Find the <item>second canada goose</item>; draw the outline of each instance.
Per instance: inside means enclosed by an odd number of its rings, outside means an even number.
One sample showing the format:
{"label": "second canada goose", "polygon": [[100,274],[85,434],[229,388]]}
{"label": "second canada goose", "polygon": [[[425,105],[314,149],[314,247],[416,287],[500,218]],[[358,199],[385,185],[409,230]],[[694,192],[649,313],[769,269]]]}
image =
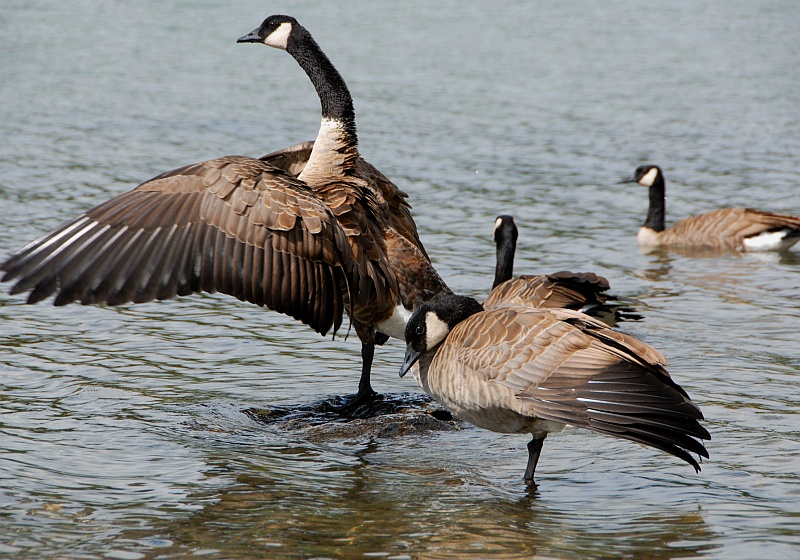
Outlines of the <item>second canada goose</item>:
{"label": "second canada goose", "polygon": [[485,308],[493,307],[500,302],[508,303],[513,302],[538,308],[562,308],[578,310],[604,322],[613,327],[618,321],[629,320],[640,320],[642,316],[632,312],[630,304],[640,303],[635,300],[617,297],[606,293],[611,287],[607,279],[593,273],[576,273],[564,271],[543,275],[523,275],[513,279],[513,268],[518,230],[512,216],[502,215],[495,220],[494,237],[496,245],[496,271],[491,293],[484,303]]}
{"label": "second canada goose", "polygon": [[669,377],[663,355],[642,342],[616,331],[582,313],[563,309],[536,309],[528,306],[508,305],[485,309],[473,298],[455,295],[444,295],[422,305],[409,320],[406,333],[407,351],[400,372],[401,377],[413,368],[413,375],[423,389],[456,416],[479,427],[502,433],[530,433],[529,456],[524,478],[532,482],[544,439],[548,434],[572,425],[631,440],[665,451],[687,462],[699,472],[700,466],[690,453],[708,458],[708,453],[700,440],[710,439],[709,432],[698,423],[704,416],[684,390]]}
{"label": "second canada goose", "polygon": [[[17,279],[11,293],[30,292],[28,303],[36,303],[55,293],[54,305],[142,302],[199,292],[220,292],[290,315],[324,334],[339,327],[346,311],[362,343],[362,370],[358,393],[348,412],[373,398],[370,373],[377,332],[403,339],[406,322],[414,308],[437,293],[449,291],[432,266],[420,242],[403,192],[359,156],[352,99],[343,79],[308,32],[291,16],[272,16],[237,42],[258,42],[288,51],[306,72],[319,95],[323,120],[316,142],[283,150],[285,171],[263,160],[242,156],[226,156],[166,172],[106,202],[22,248],[2,264],[3,281]],[[303,153],[310,149],[307,163],[294,167],[289,152]],[[300,171],[296,179],[289,172]]]}
{"label": "second canada goose", "polygon": [[638,244],[643,247],[670,247],[692,249],[746,251],[787,250],[800,240],[800,216],[763,211],[741,207],[722,209],[684,219],[669,228],[665,228],[665,180],[661,167],[654,165],[642,165],[638,167],[633,174],[619,183],[633,182],[649,188],[649,208],[646,220],[638,231]]}

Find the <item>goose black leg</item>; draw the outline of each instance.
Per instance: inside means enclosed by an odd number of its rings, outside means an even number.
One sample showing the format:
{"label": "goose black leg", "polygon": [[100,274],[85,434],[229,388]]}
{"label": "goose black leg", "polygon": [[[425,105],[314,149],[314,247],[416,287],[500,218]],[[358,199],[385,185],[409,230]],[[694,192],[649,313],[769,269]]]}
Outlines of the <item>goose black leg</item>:
{"label": "goose black leg", "polygon": [[376,333],[375,329],[356,322],[355,328],[361,342],[362,369],[357,394],[339,405],[330,405],[331,410],[341,415],[353,418],[364,418],[374,414],[375,409],[374,404],[383,398],[372,389],[370,379],[376,341],[380,344],[385,343],[388,338],[381,333]]}
{"label": "goose black leg", "polygon": [[534,480],[534,473],[539,459],[545,437],[537,438],[535,435],[532,440],[527,445],[529,455],[526,470],[524,476],[524,480],[529,484],[535,485]]}
{"label": "goose black leg", "polygon": [[373,361],[375,348],[375,344],[362,343],[361,351],[362,361],[362,368],[361,375],[356,396],[353,400],[358,401],[367,401],[378,394],[372,389],[370,380],[371,374],[371,369]]}

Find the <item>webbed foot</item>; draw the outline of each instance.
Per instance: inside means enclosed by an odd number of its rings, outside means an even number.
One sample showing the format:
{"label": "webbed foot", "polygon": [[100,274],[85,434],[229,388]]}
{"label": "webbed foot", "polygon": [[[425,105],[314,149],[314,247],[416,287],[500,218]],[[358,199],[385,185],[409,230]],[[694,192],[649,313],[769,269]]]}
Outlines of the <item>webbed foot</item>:
{"label": "webbed foot", "polygon": [[336,397],[326,402],[326,408],[330,411],[349,418],[368,418],[377,414],[380,403],[384,401],[384,396],[371,389],[367,391],[362,392],[346,397]]}

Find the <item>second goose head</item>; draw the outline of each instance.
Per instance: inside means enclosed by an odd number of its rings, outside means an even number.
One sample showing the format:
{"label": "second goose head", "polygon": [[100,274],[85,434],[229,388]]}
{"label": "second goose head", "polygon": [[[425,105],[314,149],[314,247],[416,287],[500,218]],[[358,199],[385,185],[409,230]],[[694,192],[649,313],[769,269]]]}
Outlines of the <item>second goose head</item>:
{"label": "second goose head", "polygon": [[443,342],[452,329],[467,318],[484,310],[482,305],[471,297],[456,295],[445,295],[435,299],[422,307],[413,314],[406,326],[406,335],[407,347],[403,365],[400,371],[400,377],[404,377],[409,370],[419,359],[422,355],[434,349]]}

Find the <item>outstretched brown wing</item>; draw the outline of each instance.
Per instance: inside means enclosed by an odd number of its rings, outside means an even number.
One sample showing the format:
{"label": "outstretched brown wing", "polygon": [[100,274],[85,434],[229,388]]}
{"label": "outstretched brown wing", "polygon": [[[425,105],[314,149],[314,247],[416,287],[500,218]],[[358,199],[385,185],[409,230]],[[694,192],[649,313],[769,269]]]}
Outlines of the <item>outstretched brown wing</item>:
{"label": "outstretched brown wing", "polygon": [[369,262],[355,263],[343,229],[324,203],[303,183],[259,160],[241,156],[228,156],[169,171],[93,209],[24,247],[0,267],[5,273],[3,281],[18,279],[11,293],[31,292],[27,302],[35,303],[55,293],[55,306],[71,302],[116,304],[164,299],[196,292],[220,292],[290,315],[323,334],[341,325],[343,309],[343,288],[374,275]]}

